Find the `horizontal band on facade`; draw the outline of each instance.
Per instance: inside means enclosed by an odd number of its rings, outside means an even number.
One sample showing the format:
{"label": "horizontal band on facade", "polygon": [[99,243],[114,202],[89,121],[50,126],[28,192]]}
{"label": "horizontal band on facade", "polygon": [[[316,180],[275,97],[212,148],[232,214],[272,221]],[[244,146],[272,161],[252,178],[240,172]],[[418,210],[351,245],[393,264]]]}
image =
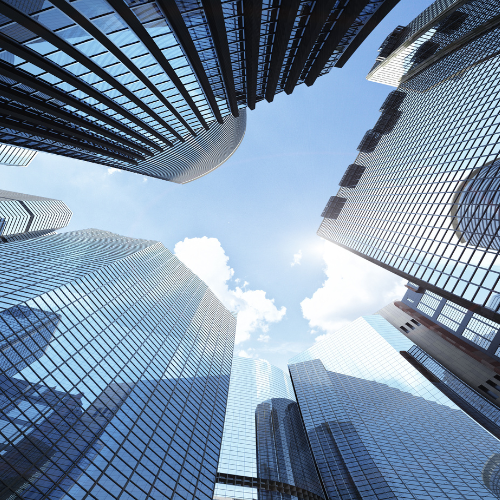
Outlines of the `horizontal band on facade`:
{"label": "horizontal band on facade", "polygon": [[217,473],[216,479],[216,483],[228,484],[231,485],[249,487],[270,491],[275,491],[295,496],[300,499],[307,500],[324,500],[323,498],[313,493],[299,487],[282,482],[266,479],[247,476],[242,476],[223,473]]}

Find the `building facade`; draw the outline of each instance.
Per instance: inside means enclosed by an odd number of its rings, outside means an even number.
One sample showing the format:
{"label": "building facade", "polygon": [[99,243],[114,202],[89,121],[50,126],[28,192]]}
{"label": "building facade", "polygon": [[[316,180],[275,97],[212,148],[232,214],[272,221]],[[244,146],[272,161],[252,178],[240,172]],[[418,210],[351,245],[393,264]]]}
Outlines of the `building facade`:
{"label": "building facade", "polygon": [[382,105],[380,118],[358,146],[359,153],[354,163],[364,170],[357,181],[341,188],[330,204],[339,207],[324,219],[318,231],[319,235],[407,279],[423,289],[499,324],[498,303],[491,309],[492,300],[500,291],[497,233],[498,203],[497,156],[500,152],[498,140],[498,51],[500,47],[499,4],[485,0],[453,1],[438,0],[406,27],[398,27],[382,45],[375,65],[370,72],[368,79],[397,87]]}
{"label": "building facade", "polygon": [[245,107],[253,109],[259,100],[272,101],[278,92],[291,94],[297,84],[312,85],[318,77],[327,73],[335,66],[342,67],[354,51],[399,0],[365,0],[360,2],[329,0],[314,2],[303,0],[166,0],[53,2],[2,0],[0,4],[0,67],[3,77],[0,83],[0,97],[3,107],[0,140],[6,144],[73,157],[180,183],[189,182],[213,170],[231,155],[242,140],[246,125]]}
{"label": "building facade", "polygon": [[39,237],[52,233],[56,230],[65,227],[69,224],[72,214],[68,207],[62,201],[14,192],[0,190],[0,243],[5,243]]}
{"label": "building facade", "polygon": [[220,500],[224,499],[259,500],[327,500],[318,477],[294,394],[289,375],[266,361],[235,357],[233,362],[224,430],[214,498]]}
{"label": "building facade", "polygon": [[36,155],[36,151],[24,148],[17,147],[10,145],[4,144],[0,144],[0,165],[4,165],[24,167],[28,166],[33,159]]}
{"label": "building facade", "polygon": [[415,345],[379,315],[360,318],[289,361],[290,373],[305,426],[322,479],[330,498],[349,499],[453,498],[496,499],[496,494],[484,480],[484,468],[498,452],[500,442],[461,410],[402,355]]}
{"label": "building facade", "polygon": [[112,499],[125,495],[131,499],[212,499],[222,436],[234,341],[236,319],[217,299],[204,283],[158,242],[128,238],[104,231],[90,229],[51,235],[26,242],[0,246],[0,318],[2,374],[0,378],[0,485],[2,498],[45,499]]}

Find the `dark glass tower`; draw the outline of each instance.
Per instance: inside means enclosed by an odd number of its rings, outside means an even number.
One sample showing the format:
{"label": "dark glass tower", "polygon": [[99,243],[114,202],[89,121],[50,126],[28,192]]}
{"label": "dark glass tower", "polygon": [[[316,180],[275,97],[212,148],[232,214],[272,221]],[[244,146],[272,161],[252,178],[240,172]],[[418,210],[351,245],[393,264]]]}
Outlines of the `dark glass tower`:
{"label": "dark glass tower", "polygon": [[498,106],[500,31],[499,22],[500,4],[486,0],[451,1],[438,0],[406,27],[398,27],[382,45],[375,65],[368,76],[370,80],[397,86],[382,105],[380,118],[358,147],[359,153],[354,163],[364,169],[356,181],[340,188],[335,199],[344,201],[333,217],[326,215],[318,231],[319,235],[409,280],[425,290],[456,305],[460,315],[481,315],[486,326],[482,336],[487,340],[479,346],[489,346],[500,324],[499,301],[493,298],[500,293],[500,268],[498,235],[499,191],[497,156],[500,152]]}
{"label": "dark glass tower", "polygon": [[461,498],[477,498],[494,500],[498,491],[498,462],[491,458],[500,451],[500,442],[468,416],[432,382],[417,369],[406,354],[416,346],[380,316],[368,316],[359,319],[291,359],[289,367],[297,399],[317,466],[330,499],[353,500],[375,499],[430,498],[450,499]]}
{"label": "dark glass tower", "polygon": [[129,238],[98,230],[91,229],[52,235],[0,247],[0,331],[2,335],[0,389],[0,498],[39,499],[89,499],[104,500],[126,496],[131,499],[211,499],[215,484],[229,384],[236,320],[204,283],[158,242]]}
{"label": "dark glass tower", "polygon": [[312,85],[318,77],[329,72],[333,66],[342,67],[359,45],[399,0],[325,0],[313,2],[306,0],[112,0],[108,2],[89,0],[44,2],[40,0],[1,0],[0,5],[0,70],[3,76],[0,87],[2,105],[0,140],[5,143],[90,161],[176,182],[184,183],[208,173],[227,159],[238,146],[244,135],[246,123],[245,107],[253,109],[259,100],[271,101],[279,91],[291,94],[297,84]]}
{"label": "dark glass tower", "polygon": [[314,463],[301,417],[288,374],[266,361],[235,357],[233,362],[221,452],[218,468],[217,481],[214,499],[267,500],[326,500]]}
{"label": "dark glass tower", "polygon": [[51,233],[58,229],[65,227],[69,224],[72,214],[68,207],[62,201],[14,192],[0,190],[0,243],[5,243],[34,238],[46,235]]}

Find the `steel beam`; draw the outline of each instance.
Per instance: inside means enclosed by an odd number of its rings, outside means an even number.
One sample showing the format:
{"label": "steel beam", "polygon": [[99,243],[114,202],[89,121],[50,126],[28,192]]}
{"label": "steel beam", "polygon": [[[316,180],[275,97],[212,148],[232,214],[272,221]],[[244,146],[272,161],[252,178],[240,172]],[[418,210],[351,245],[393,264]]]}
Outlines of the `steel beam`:
{"label": "steel beam", "polygon": [[296,86],[307,60],[314,45],[337,0],[317,0],[308,22],[306,26],[285,83],[284,88],[285,93],[291,94]]}
{"label": "steel beam", "polygon": [[118,91],[143,111],[177,137],[181,137],[169,124],[132,92],[119,82],[103,69],[75,48],[54,33],[37,22],[32,18],[7,4],[4,0],[0,0],[1,12],[15,22],[47,41],[65,53],[81,64]]}
{"label": "steel beam", "polygon": [[[127,25],[136,35],[146,47],[171,80],[173,84],[178,90],[194,113],[204,128],[208,130],[208,125],[193,100],[191,96],[178,76],[166,58],[161,50],[154,41],[142,24],[128,6],[123,0],[106,0],[120,16]],[[189,127],[190,132],[194,135],[196,135],[194,131]]]}
{"label": "steel beam", "polygon": [[156,0],[164,15],[175,34],[179,42],[182,46],[203,90],[214,115],[219,123],[223,124],[223,119],[218,106],[211,86],[197,50],[187,27],[181,13],[178,8],[175,0]]}
{"label": "steel beam", "polygon": [[[55,76],[84,93],[94,98],[151,134],[170,146],[173,144],[165,138],[151,127],[119,105],[85,82],[59,66],[30,49],[6,37],[0,32],[0,47],[37,66],[47,72]],[[109,124],[146,143],[155,149],[161,152],[162,148],[147,138],[130,129],[124,125],[119,124],[118,120],[109,117]],[[84,103],[80,103],[76,108],[86,112],[89,106]]]}
{"label": "steel beam", "polygon": [[[88,151],[106,156],[131,164],[137,165],[137,161],[125,158],[112,152],[104,150],[88,144],[82,143],[69,137],[64,137],[47,130],[42,130],[31,125],[22,123],[16,121],[8,120],[9,115],[23,121],[26,119],[25,115],[18,110],[13,111],[11,108],[0,104],[0,117],[3,121],[2,126],[24,133],[40,137],[75,148],[79,148]],[[35,123],[41,120],[30,117],[30,122]]]}
{"label": "steel beam", "polygon": [[[191,134],[195,134],[193,130],[171,103],[165,97],[144,73],[103,33],[89,20],[70,4],[65,0],[50,0],[54,5],[85,30],[108,50],[112,54],[133,74],[150,90],[159,100],[177,119]],[[169,131],[174,134],[179,139],[183,138],[173,128]]]}
{"label": "steel beam", "polygon": [[317,55],[315,60],[311,66],[304,81],[307,86],[313,85],[343,37],[361,12],[371,0],[349,0],[348,4],[346,5],[337,19],[322,47]]}
{"label": "steel beam", "polygon": [[244,22],[245,49],[246,84],[247,90],[247,104],[250,109],[255,109],[257,88],[257,80],[259,56],[259,48],[262,11],[262,0],[243,0]]}
{"label": "steel beam", "polygon": [[228,43],[226,28],[222,9],[221,0],[202,0],[202,2],[218,57],[219,62],[231,111],[234,117],[238,117],[239,113],[237,105],[234,77],[231,61]]}
{"label": "steel beam", "polygon": [[[34,98],[28,94],[22,93],[13,88],[5,87],[7,91],[16,93],[16,97],[10,97],[44,113],[51,114],[61,119],[66,120],[86,129],[103,136],[110,141],[115,141],[123,146],[139,151],[143,154],[150,156],[155,155],[151,151],[134,142],[76,114],[70,112],[63,108],[58,107],[47,102],[41,99]],[[60,91],[54,91],[54,87],[29,77],[15,68],[10,66],[2,61],[0,61],[0,73],[4,76],[27,86],[31,87],[38,92],[43,93],[58,100],[67,95]],[[2,91],[0,86],[0,93]],[[73,104],[69,104],[75,107]]]}
{"label": "steel beam", "polygon": [[342,68],[347,61],[361,44],[365,40],[388,13],[398,4],[399,0],[385,0],[383,4],[379,7],[366,23],[346,49],[335,65],[335,67]]}
{"label": "steel beam", "polygon": [[282,3],[279,10],[276,29],[271,57],[270,65],[265,94],[265,97],[268,102],[272,102],[276,93],[279,78],[291,34],[300,4],[300,0],[290,0]]}
{"label": "steel beam", "polygon": [[[88,141],[99,145],[116,153],[138,159],[142,159],[145,157],[135,151],[131,151],[111,142],[109,142],[99,137],[96,137],[76,128],[66,126],[63,124],[35,114],[26,111],[21,108],[14,107],[7,104],[0,104],[4,109],[8,109],[19,113],[24,116],[24,120],[28,121],[32,120],[34,124],[37,124],[60,132],[84,141]],[[57,108],[55,110],[36,99],[16,90],[0,86],[0,96],[4,97],[9,101],[16,101],[43,113],[46,113],[62,119],[73,124],[76,117],[67,112],[62,114]],[[42,103],[42,107],[38,106]]]}

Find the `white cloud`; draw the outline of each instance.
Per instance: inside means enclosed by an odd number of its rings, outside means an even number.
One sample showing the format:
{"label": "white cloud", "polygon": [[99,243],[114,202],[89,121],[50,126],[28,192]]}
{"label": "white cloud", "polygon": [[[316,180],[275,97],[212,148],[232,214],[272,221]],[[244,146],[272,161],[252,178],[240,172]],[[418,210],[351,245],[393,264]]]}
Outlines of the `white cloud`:
{"label": "white cloud", "polygon": [[111,175],[117,172],[119,172],[122,170],[120,169],[111,167],[110,166],[107,170],[108,175]]}
{"label": "white cloud", "polygon": [[238,313],[236,339],[237,344],[249,339],[253,331],[267,332],[270,323],[279,322],[284,316],[286,312],[286,307],[277,308],[274,303],[274,299],[267,298],[264,290],[248,290],[244,288],[249,284],[245,281],[242,287],[237,286],[230,290],[228,282],[234,277],[234,271],[228,264],[229,257],[225,253],[218,239],[214,238],[203,237],[201,238],[186,238],[175,245],[174,251],[175,255],[206,283],[227,308]]}
{"label": "white cloud", "polygon": [[[392,301],[402,298],[406,290],[404,286],[406,280],[339,247],[329,242],[324,242],[323,257],[325,264],[326,279],[321,287],[315,291],[312,297],[304,299],[301,303],[303,317],[309,321],[309,325],[313,331],[317,328],[329,335],[362,315],[372,314]],[[320,335],[315,340],[321,340],[326,335]]]}
{"label": "white cloud", "polygon": [[300,265],[301,264],[302,256],[302,250],[299,250],[297,254],[296,252],[293,256],[293,259],[290,265],[293,267],[296,265]]}
{"label": "white cloud", "polygon": [[258,337],[257,341],[266,343],[269,342],[270,338],[270,336],[268,335],[262,334]]}
{"label": "white cloud", "polygon": [[247,358],[252,358],[253,356],[249,351],[251,350],[249,349],[247,350],[241,350],[237,352],[237,356]]}
{"label": "white cloud", "polygon": [[148,178],[144,176],[143,177],[143,181],[141,182],[146,183],[148,182]]}

